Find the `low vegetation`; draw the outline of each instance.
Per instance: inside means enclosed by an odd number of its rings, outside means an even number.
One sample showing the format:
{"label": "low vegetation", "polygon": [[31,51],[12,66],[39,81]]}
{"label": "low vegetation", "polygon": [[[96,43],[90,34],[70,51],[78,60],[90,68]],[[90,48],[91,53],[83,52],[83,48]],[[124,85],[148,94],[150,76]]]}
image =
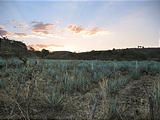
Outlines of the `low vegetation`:
{"label": "low vegetation", "polygon": [[[27,63],[25,64],[17,58],[13,58],[8,60],[1,58],[0,61],[0,82],[0,95],[2,96],[0,99],[0,119],[19,118],[31,119],[32,118],[37,119],[41,118],[46,119],[46,118],[65,119],[102,119],[156,119],[160,118],[159,114],[160,110],[160,63],[153,61],[140,61],[142,62],[134,61],[104,61],[92,60],[88,61],[80,60],[58,60],[36,59],[28,59]],[[135,102],[137,102],[135,106]]]}
{"label": "low vegetation", "polygon": [[[95,51],[80,53],[74,53],[65,51],[53,52],[52,53],[44,49],[41,51],[36,51],[32,48],[28,49],[24,43],[12,40],[2,36],[0,39],[0,111],[0,119],[17,119],[21,118],[28,119],[45,119],[49,118],[60,119],[135,119],[159,119],[160,117],[160,62],[158,62],[160,57],[158,53],[160,52],[159,48],[136,48],[117,50],[99,51]],[[60,59],[68,59],[66,60],[59,60]],[[58,60],[52,60],[57,58]]]}

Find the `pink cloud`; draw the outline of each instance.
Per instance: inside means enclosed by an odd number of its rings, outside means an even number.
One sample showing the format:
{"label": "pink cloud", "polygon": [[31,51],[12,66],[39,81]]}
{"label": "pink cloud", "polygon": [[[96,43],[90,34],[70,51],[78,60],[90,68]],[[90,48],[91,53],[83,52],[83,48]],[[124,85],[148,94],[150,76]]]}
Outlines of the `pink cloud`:
{"label": "pink cloud", "polygon": [[11,36],[16,37],[24,37],[28,35],[25,33],[15,33]]}
{"label": "pink cloud", "polygon": [[98,33],[103,33],[101,32],[105,33],[103,32],[110,32],[108,30],[104,30],[99,28],[90,29],[83,27],[75,25],[72,25],[68,26],[68,29],[75,33],[77,33],[77,34],[83,31],[85,32],[85,34],[90,36]]}
{"label": "pink cloud", "polygon": [[7,36],[11,35],[11,33],[5,30],[0,29],[0,36]]}
{"label": "pink cloud", "polygon": [[96,28],[89,30],[87,33],[87,35],[91,35],[89,36],[99,33],[103,33],[110,32],[108,30],[98,29],[100,28]]}
{"label": "pink cloud", "polygon": [[52,33],[48,31],[52,30],[53,30],[53,28],[54,24],[47,23],[45,24],[42,22],[31,22],[34,24],[32,30],[32,32],[37,33],[45,34],[49,34]]}
{"label": "pink cloud", "polygon": [[5,27],[1,25],[0,24],[0,29],[3,29]]}
{"label": "pink cloud", "polygon": [[50,47],[65,47],[62,45],[50,44],[46,45],[42,44],[36,44],[34,45],[28,45],[28,48],[32,48],[31,47],[35,49],[35,50],[39,50],[46,49]]}
{"label": "pink cloud", "polygon": [[83,28],[80,26],[75,25],[71,25],[67,27],[69,28],[67,29],[69,29],[74,32],[77,33],[79,33],[83,31],[87,31],[87,29]]}
{"label": "pink cloud", "polygon": [[15,25],[12,27],[17,28],[23,29],[26,28],[28,26],[26,22],[19,22],[15,20],[12,20],[11,23]]}

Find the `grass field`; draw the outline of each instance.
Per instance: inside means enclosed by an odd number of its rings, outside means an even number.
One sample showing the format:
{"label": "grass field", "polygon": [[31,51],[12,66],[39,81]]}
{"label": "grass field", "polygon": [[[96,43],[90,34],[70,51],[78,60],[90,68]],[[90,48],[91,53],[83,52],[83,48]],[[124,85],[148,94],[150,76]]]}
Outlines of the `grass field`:
{"label": "grass field", "polygon": [[78,60],[53,60],[33,59],[29,59],[26,65],[23,65],[23,62],[15,58],[6,60],[0,58],[0,119],[16,118],[35,119],[45,119],[49,118],[62,119],[122,119],[156,119],[160,118],[160,97],[160,63],[152,61],[102,61],[92,60],[88,61]]}

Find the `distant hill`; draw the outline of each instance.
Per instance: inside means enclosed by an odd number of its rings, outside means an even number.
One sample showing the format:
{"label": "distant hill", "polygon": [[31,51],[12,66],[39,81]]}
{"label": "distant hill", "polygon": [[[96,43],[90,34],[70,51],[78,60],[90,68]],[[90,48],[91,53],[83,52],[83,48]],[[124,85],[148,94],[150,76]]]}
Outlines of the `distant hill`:
{"label": "distant hill", "polygon": [[36,51],[32,48],[29,50],[25,44],[19,41],[10,40],[4,37],[2,38],[0,38],[0,56],[3,57],[17,57],[21,56],[22,57],[26,57],[30,58],[30,57],[34,58],[38,58],[55,59],[74,60],[153,60],[160,61],[160,48],[143,48],[145,47],[140,48],[136,48],[118,49],[109,50],[97,51],[83,52],[79,53],[75,53],[67,51],[62,51],[50,52],[46,50],[38,51]]}
{"label": "distant hill", "polygon": [[27,56],[28,53],[27,46],[23,43],[19,41],[11,40],[7,39],[9,38],[4,37],[2,38],[0,38],[0,56],[3,57],[7,57],[5,58],[9,57],[7,58],[12,57],[16,57],[14,56],[18,57],[23,56]]}
{"label": "distant hill", "polygon": [[85,52],[77,54],[81,57],[78,59],[90,59],[111,60],[160,60],[160,48],[130,48],[128,49],[119,49],[115,50],[114,48],[114,50],[98,51]]}
{"label": "distant hill", "polygon": [[128,49],[118,49],[102,51],[94,51],[78,53],[74,53],[66,51],[64,51],[54,52],[47,55],[46,58],[51,59],[70,59],[87,60],[153,60],[160,61],[160,48],[130,48]]}

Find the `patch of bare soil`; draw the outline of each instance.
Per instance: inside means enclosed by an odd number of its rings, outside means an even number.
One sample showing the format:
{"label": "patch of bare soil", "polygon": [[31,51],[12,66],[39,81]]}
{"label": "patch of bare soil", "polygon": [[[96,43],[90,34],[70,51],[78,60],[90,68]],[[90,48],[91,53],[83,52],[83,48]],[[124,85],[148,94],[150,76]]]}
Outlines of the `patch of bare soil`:
{"label": "patch of bare soil", "polygon": [[146,92],[146,87],[148,91],[149,90],[152,88],[154,81],[154,79],[158,79],[157,76],[151,76],[147,75],[149,76],[143,76],[139,79],[137,80],[133,80],[131,81],[120,90],[119,91],[117,97],[118,95],[118,101],[122,104],[127,107],[127,110],[123,113],[123,117],[126,119],[149,119],[149,102],[147,93]]}

